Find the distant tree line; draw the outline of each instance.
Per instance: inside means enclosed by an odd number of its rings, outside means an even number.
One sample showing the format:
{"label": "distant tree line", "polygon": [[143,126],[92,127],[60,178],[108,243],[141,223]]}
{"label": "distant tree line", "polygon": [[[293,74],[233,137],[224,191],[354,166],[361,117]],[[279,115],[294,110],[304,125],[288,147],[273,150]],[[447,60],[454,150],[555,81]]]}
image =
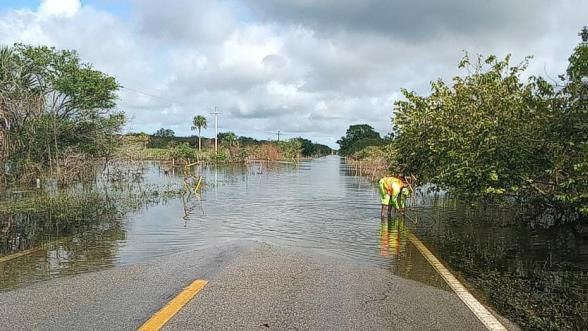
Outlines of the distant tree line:
{"label": "distant tree line", "polygon": [[[151,148],[168,148],[176,146],[180,144],[186,144],[191,147],[203,146],[208,149],[214,146],[214,138],[199,137],[196,139],[193,137],[176,137],[174,131],[170,129],[160,128],[154,134],[150,135],[143,133],[129,133],[128,136],[144,135],[148,137],[146,147]],[[272,141],[266,140],[259,140],[251,137],[243,136],[238,136],[233,132],[219,132],[218,137],[218,141],[222,146],[231,147],[240,146],[244,147],[249,146],[255,146],[263,144],[272,143]],[[298,137],[290,139],[300,143],[301,147],[301,155],[305,157],[313,157],[329,155],[333,152],[329,146],[323,144],[315,143],[308,139]]]}

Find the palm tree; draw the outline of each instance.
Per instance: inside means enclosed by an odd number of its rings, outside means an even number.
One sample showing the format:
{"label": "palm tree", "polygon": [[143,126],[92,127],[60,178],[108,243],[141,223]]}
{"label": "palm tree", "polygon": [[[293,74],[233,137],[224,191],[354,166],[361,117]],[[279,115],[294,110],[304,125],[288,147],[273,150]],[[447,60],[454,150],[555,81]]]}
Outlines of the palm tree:
{"label": "palm tree", "polygon": [[207,127],[207,121],[205,117],[200,115],[198,115],[193,118],[193,126],[190,128],[193,130],[198,130],[198,139],[199,153],[201,150],[201,130],[202,128],[206,129]]}

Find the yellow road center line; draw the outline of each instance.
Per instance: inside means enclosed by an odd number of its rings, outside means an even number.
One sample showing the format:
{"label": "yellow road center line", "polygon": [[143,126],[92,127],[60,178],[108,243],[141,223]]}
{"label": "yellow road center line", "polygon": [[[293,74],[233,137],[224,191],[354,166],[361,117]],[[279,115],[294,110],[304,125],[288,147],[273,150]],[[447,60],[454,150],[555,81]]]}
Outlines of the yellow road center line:
{"label": "yellow road center line", "polygon": [[36,247],[19,252],[5,256],[0,257],[0,263],[8,262],[9,261],[32,253],[40,250],[45,247],[41,246],[38,246],[40,247]]}
{"label": "yellow road center line", "polygon": [[170,301],[139,328],[138,331],[155,331],[160,329],[192,299],[208,282],[205,280],[196,280],[180,292],[175,298]]}
{"label": "yellow road center line", "polygon": [[453,290],[457,295],[469,308],[484,325],[490,330],[507,330],[480,302],[476,299],[434,255],[422,242],[422,241],[412,233],[408,232],[408,239],[413,243],[421,253],[443,278],[446,282]]}

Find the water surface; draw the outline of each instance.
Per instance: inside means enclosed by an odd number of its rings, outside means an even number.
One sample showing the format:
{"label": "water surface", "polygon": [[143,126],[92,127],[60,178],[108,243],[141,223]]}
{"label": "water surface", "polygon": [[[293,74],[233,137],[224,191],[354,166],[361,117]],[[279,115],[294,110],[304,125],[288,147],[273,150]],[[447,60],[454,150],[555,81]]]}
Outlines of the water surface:
{"label": "water surface", "polygon": [[[388,269],[397,275],[442,288],[449,289],[408,240],[407,234],[411,231],[421,238],[479,297],[527,328],[544,328],[547,321],[564,328],[573,327],[583,322],[582,287],[587,253],[586,232],[577,227],[561,227],[555,230],[533,230],[514,219],[515,211],[498,208],[474,208],[454,201],[438,200],[426,196],[405,216],[382,221],[379,216],[379,200],[375,186],[366,179],[358,176],[338,157],[333,156],[292,164],[259,164],[219,166],[199,166],[190,170],[194,177],[203,176],[204,187],[200,195],[169,195],[153,194],[154,187],[178,192],[183,186],[182,170],[156,163],[144,163],[142,179],[116,184],[98,181],[90,189],[114,197],[108,200],[117,211],[93,220],[52,222],[42,218],[11,215],[0,219],[0,256],[31,250],[28,254],[0,263],[0,291],[55,277],[145,261],[160,256],[235,240],[249,239],[312,250]],[[132,207],[124,205],[124,194],[134,193]],[[146,202],[135,203],[143,197]]]}

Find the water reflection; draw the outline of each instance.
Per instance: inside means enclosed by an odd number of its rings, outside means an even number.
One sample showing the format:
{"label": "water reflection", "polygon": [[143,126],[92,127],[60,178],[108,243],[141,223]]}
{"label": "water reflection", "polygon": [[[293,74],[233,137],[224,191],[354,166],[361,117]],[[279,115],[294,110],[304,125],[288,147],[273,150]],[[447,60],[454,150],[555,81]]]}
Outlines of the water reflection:
{"label": "water reflection", "polygon": [[585,249],[586,242],[576,235],[577,226],[564,226],[547,229],[529,227],[512,215],[517,212],[497,206],[473,206],[454,201],[450,203],[444,202],[440,205],[433,203],[427,208],[417,211],[411,217],[420,218],[420,223],[409,223],[410,227],[429,247],[482,297],[504,314],[526,329],[585,329],[587,317],[585,307],[581,302],[586,302],[586,256],[582,253]]}
{"label": "water reflection", "polygon": [[0,283],[2,289],[9,289],[23,284],[50,278],[60,275],[66,275],[95,270],[114,265],[116,264],[117,249],[116,241],[125,240],[125,233],[121,223],[112,219],[94,223],[72,224],[71,222],[46,224],[41,231],[34,225],[44,222],[35,222],[31,220],[27,222],[14,222],[22,226],[17,230],[13,228],[7,236],[2,238],[4,248],[14,254],[14,246],[5,246],[12,240],[4,238],[18,237],[22,233],[28,235],[30,240],[22,247],[32,253],[0,263]]}
{"label": "water reflection", "polygon": [[[0,215],[0,255],[7,255],[34,247],[42,248],[24,256],[0,264],[0,289],[8,289],[42,279],[118,265],[141,262],[155,257],[233,240],[250,239],[310,249],[387,269],[397,275],[443,288],[448,287],[407,238],[410,231],[420,237],[436,255],[502,312],[528,328],[543,328],[546,322],[556,321],[558,327],[573,328],[581,322],[587,255],[586,230],[574,227],[563,227],[547,230],[527,228],[517,220],[517,211],[494,206],[475,207],[435,195],[421,195],[417,208],[411,209],[405,215],[382,221],[379,217],[379,198],[374,184],[357,175],[338,157],[327,157],[294,165],[262,163],[222,166],[201,165],[190,169],[193,178],[202,176],[205,185],[200,195],[186,194],[164,198],[151,195],[145,187],[173,185],[182,189],[185,176],[182,171],[160,163],[145,163],[140,182],[124,183],[99,183],[100,192],[108,192],[104,205],[117,206],[112,217],[100,216],[79,221],[55,222],[42,215],[27,218],[15,215]],[[134,192],[133,208],[120,208],[121,193]]]}
{"label": "water reflection", "polygon": [[390,256],[396,257],[401,253],[402,247],[406,245],[406,230],[404,223],[404,217],[400,216],[397,216],[393,218],[382,218],[380,230],[380,256]]}
{"label": "water reflection", "polygon": [[162,205],[174,198],[173,190],[168,191],[168,185],[162,182],[155,190],[150,184],[140,183],[134,180],[126,182],[97,181],[92,186],[78,185],[62,190],[58,190],[52,187],[22,196],[12,205],[7,205],[6,200],[0,201],[6,205],[0,211],[0,289],[9,289],[17,286],[58,276],[79,273],[117,265],[119,261],[119,244],[127,239],[128,215],[140,212],[149,206]]}
{"label": "water reflection", "polygon": [[397,214],[390,218],[385,217],[381,219],[379,235],[379,252],[380,256],[387,258],[389,262],[389,268],[394,274],[405,278],[414,280],[450,291],[450,287],[445,283],[443,279],[432,267],[413,244],[409,240],[409,234],[412,232],[406,224],[410,222],[405,215]]}

